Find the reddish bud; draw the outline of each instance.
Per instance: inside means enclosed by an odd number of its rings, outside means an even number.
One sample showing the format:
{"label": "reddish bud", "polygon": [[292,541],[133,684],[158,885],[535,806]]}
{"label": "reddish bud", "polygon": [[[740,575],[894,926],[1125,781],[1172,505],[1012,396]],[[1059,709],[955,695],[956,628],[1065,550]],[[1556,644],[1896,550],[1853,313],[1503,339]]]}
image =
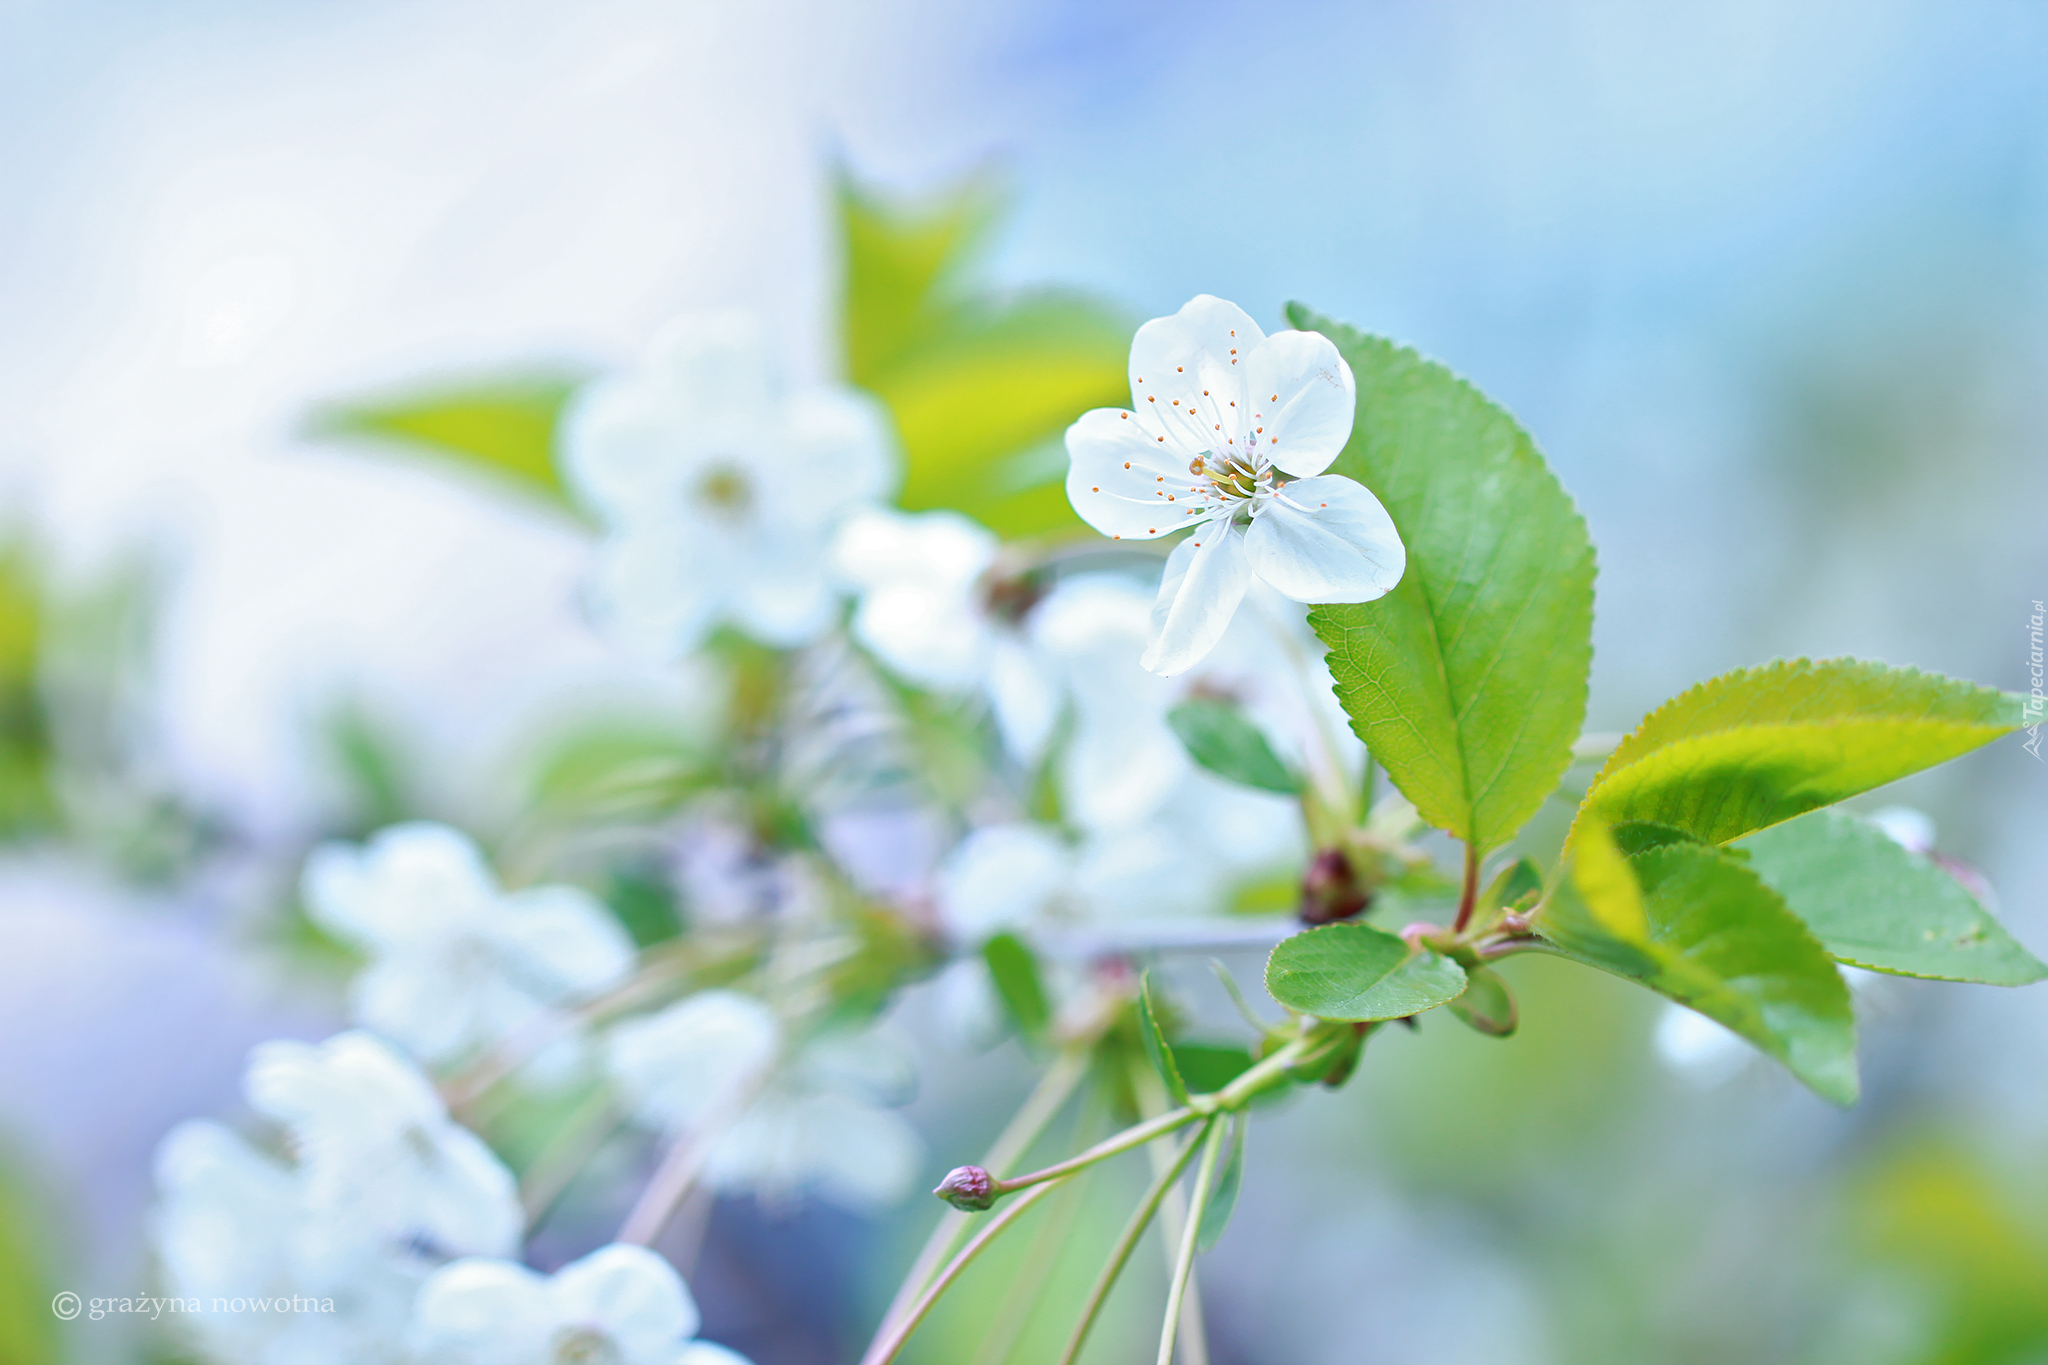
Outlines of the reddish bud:
{"label": "reddish bud", "polygon": [[996,1199],[995,1180],[986,1169],[970,1165],[957,1168],[948,1173],[933,1193],[959,1210],[970,1212],[984,1211],[992,1206]]}
{"label": "reddish bud", "polygon": [[1351,861],[1341,849],[1329,848],[1318,853],[1303,876],[1298,914],[1303,922],[1312,925],[1326,924],[1355,917],[1369,907],[1372,898],[1369,890],[1361,885]]}

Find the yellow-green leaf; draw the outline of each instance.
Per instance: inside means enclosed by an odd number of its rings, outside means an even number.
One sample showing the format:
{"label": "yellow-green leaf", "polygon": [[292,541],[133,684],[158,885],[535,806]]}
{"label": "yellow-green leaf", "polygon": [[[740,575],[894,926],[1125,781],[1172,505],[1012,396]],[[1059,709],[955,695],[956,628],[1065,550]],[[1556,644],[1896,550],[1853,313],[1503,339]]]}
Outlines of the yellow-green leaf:
{"label": "yellow-green leaf", "polygon": [[1865,660],[1783,661],[1730,673],[1694,687],[1655,711],[1616,749],[1589,789],[1581,810],[1612,824],[1636,820],[1666,826],[1706,843],[1721,843],[1851,796],[1968,752],[2020,727],[2021,699],[1970,683]]}

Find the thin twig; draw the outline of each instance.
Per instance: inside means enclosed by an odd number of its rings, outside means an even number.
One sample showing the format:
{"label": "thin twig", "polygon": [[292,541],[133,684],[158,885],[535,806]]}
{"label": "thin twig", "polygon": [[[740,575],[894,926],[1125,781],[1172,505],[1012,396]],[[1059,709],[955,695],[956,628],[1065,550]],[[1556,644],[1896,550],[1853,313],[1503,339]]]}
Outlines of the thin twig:
{"label": "thin twig", "polygon": [[729,1089],[705,1117],[673,1140],[660,1164],[626,1218],[614,1240],[623,1243],[651,1246],[696,1184],[716,1144],[762,1093],[774,1069],[772,1063]]}
{"label": "thin twig", "polygon": [[1001,1212],[947,1264],[897,1324],[885,1327],[861,1359],[861,1365],[886,1365],[893,1360],[945,1290],[992,1241],[1036,1202],[1060,1187],[1055,1184],[1045,1184],[1029,1191]]}
{"label": "thin twig", "polygon": [[1181,1240],[1161,1333],[1157,1365],[1172,1365],[1175,1342],[1187,1296],[1202,1218],[1211,1194],[1222,1143],[1223,1124],[1211,1121],[1205,1134],[1202,1159]]}
{"label": "thin twig", "polygon": [[1190,1136],[1173,1158],[1161,1167],[1147,1193],[1128,1221],[1095,1283],[1058,1365],[1073,1365],[1092,1327],[1129,1258],[1158,1210],[1162,1200],[1173,1186],[1207,1134],[1206,1126],[1201,1132]]}
{"label": "thin twig", "polygon": [[[1086,1073],[1091,1042],[1061,1051],[1007,1126],[991,1146],[982,1165],[998,1175],[1019,1161],[1070,1097],[1074,1088]],[[883,1329],[891,1325],[912,1303],[953,1248],[965,1226],[975,1215],[949,1208],[939,1221],[904,1278],[882,1321]]]}

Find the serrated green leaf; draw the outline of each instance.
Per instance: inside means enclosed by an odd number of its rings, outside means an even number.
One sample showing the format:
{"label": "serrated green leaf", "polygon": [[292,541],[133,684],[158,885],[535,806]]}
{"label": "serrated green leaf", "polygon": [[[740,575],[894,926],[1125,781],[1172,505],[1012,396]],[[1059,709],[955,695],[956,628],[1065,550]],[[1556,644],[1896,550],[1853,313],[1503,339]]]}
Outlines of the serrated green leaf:
{"label": "serrated green leaf", "polygon": [[1663,825],[1706,843],[1722,843],[1956,757],[2020,727],[2020,698],[1962,681],[1864,660],[1783,661],[1730,673],[1700,684],[1656,710],[1619,746],[1591,785],[1582,808],[1611,825],[1637,821]]}
{"label": "serrated green leaf", "polygon": [[1034,1038],[1041,1036],[1051,1019],[1051,1010],[1034,953],[1016,934],[1006,932],[993,935],[983,946],[983,955],[1000,1000],[1012,1022],[1024,1036]]}
{"label": "serrated green leaf", "polygon": [[1298,794],[1304,786],[1303,776],[1294,772],[1275,754],[1263,733],[1230,701],[1198,696],[1174,707],[1167,715],[1168,723],[1195,763],[1227,779],[1246,786],[1287,795]]}
{"label": "serrated green leaf", "polygon": [[1783,897],[1835,958],[1861,967],[1904,975],[2012,986],[2048,978],[2046,967],[2007,933],[1961,883],[1930,860],[1900,846],[1876,826],[1839,810],[1820,810],[1746,837],[1734,848],[1748,851],[1752,870]]}
{"label": "serrated green leaf", "polygon": [[1197,1227],[1196,1248],[1198,1254],[1205,1254],[1213,1247],[1227,1227],[1234,1210],[1242,1180],[1247,1122],[1243,1113],[1231,1116],[1232,1131],[1223,1161]]}
{"label": "serrated green leaf", "polygon": [[1779,1060],[1817,1093],[1844,1105],[1857,1095],[1854,1020],[1847,989],[1825,950],[1775,892],[1739,861],[1707,845],[1671,842],[1626,859],[1605,826],[1595,819],[1580,831],[1568,880],[1554,892],[1537,917],[1537,928],[1551,942],[1589,963],[1634,980],[1721,1023]]}
{"label": "serrated green leaf", "polygon": [[1324,1019],[1354,1021],[1394,1019],[1416,1014],[1454,998],[1464,989],[1466,977],[1456,962],[1429,951],[1412,952],[1405,939],[1368,925],[1355,923],[1322,926],[1282,941],[1268,958],[1266,986],[1275,999],[1292,1010]]}
{"label": "serrated green leaf", "polygon": [[449,388],[388,401],[330,405],[315,414],[310,426],[314,436],[366,436],[383,438],[482,470],[560,508],[573,507],[554,462],[554,435],[561,412],[579,382],[559,375],[508,379]]}
{"label": "serrated green leaf", "polygon": [[1513,996],[1503,979],[1489,968],[1480,967],[1467,970],[1468,985],[1464,993],[1447,1003],[1451,1012],[1477,1032],[1494,1037],[1506,1037],[1514,1034],[1518,1021],[1518,1012]]}
{"label": "serrated green leaf", "polygon": [[1309,619],[1327,646],[1337,691],[1359,736],[1424,819],[1485,851],[1506,842],[1539,807],[1567,769],[1584,718],[1590,661],[1594,560],[1584,523],[1529,438],[1508,414],[1449,371],[1394,343],[1353,330],[1297,304],[1287,310],[1295,327],[1322,332],[1338,344],[1357,380],[1357,416],[1351,440],[1330,471],[1362,482],[1386,505],[1407,547],[1408,570],[1396,590],[1374,603],[1315,607]]}
{"label": "serrated green leaf", "polygon": [[1084,410],[1129,401],[1126,362],[1132,328],[1112,311],[1089,299],[1049,291],[1002,299],[974,296],[962,286],[963,268],[997,216],[998,200],[986,182],[975,182],[921,214],[891,210],[850,183],[842,183],[840,202],[845,248],[847,362],[850,379],[884,399],[895,419],[907,464],[899,503],[909,511],[953,507],[1008,537],[1080,530],[1063,490],[1066,461],[1057,439]]}
{"label": "serrated green leaf", "polygon": [[1142,978],[1137,1007],[1142,1043],[1148,1058],[1161,1077],[1176,1104],[1186,1105],[1190,1097],[1188,1087],[1179,1070],[1173,1049],[1163,1035],[1154,1004],[1150,972]]}

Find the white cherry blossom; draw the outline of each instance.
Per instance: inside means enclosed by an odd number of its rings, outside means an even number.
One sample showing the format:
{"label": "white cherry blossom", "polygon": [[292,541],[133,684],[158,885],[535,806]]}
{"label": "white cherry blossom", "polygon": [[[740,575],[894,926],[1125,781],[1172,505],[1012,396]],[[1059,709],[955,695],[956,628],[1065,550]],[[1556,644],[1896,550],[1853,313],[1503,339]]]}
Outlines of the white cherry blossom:
{"label": "white cherry blossom", "polygon": [[743,1358],[720,1346],[693,1340],[700,1323],[699,1311],[682,1278],[662,1256],[641,1246],[611,1243],[546,1277],[506,1259],[465,1258],[438,1269],[419,1292],[410,1339],[415,1359],[435,1365],[572,1365],[600,1361],[618,1365],[747,1365]]}
{"label": "white cherry blossom", "polygon": [[1069,499],[1084,521],[1113,538],[1140,540],[1191,531],[1169,556],[1153,614],[1152,639],[1143,666],[1165,675],[1180,673],[1202,658],[1220,639],[1250,582],[1257,577],[1293,600],[1316,603],[1367,602],[1392,590],[1405,571],[1405,549],[1388,513],[1372,493],[1350,478],[1323,473],[1351,436],[1356,381],[1333,343],[1316,332],[1285,331],[1268,336],[1236,305],[1201,294],[1174,315],[1145,323],[1135,336],[1130,359],[1133,410],[1098,409],[1083,415],[1067,432]]}
{"label": "white cherry blossom", "polygon": [[922,1156],[917,1136],[893,1108],[909,1099],[915,1076],[906,1047],[887,1029],[835,1030],[793,1046],[768,1006],[742,992],[711,989],[612,1030],[608,1055],[610,1074],[635,1118],[649,1127],[679,1133],[702,1129],[710,1139],[705,1181],[716,1189],[782,1201],[809,1187],[843,1205],[869,1209],[891,1203],[907,1190]]}
{"label": "white cherry blossom", "polygon": [[423,1076],[376,1037],[352,1030],[317,1045],[294,1041],[268,1041],[253,1049],[243,1090],[253,1108],[285,1127],[303,1181],[306,1208],[337,1229],[359,1229],[379,1244],[427,1249],[441,1255],[507,1255],[517,1244],[523,1220],[511,1173],[479,1138],[450,1119],[438,1095]]}
{"label": "white cherry blossom", "polygon": [[595,614],[624,644],[655,658],[674,658],[691,652],[716,625],[728,621],[762,643],[785,647],[807,643],[830,625],[837,600],[825,557],[833,525],[849,510],[885,497],[896,484],[899,463],[886,415],[876,401],[847,387],[789,388],[782,383],[764,327],[744,313],[685,317],[660,333],[640,369],[598,381],[581,394],[564,418],[560,459],[565,478],[607,529],[591,600]]}
{"label": "white cherry blossom", "polygon": [[179,1125],[159,1144],[155,1164],[159,1200],[153,1221],[156,1256],[165,1294],[210,1305],[218,1301],[299,1302],[294,1311],[206,1312],[173,1316],[196,1357],[229,1365],[347,1365],[396,1361],[413,1298],[432,1266],[408,1246],[388,1244],[353,1222],[337,1220],[310,1202],[304,1174],[216,1123],[195,1119]]}
{"label": "white cherry blossom", "polygon": [[[588,893],[570,886],[539,886],[503,893],[474,843],[455,829],[417,821],[387,828],[364,845],[324,844],[308,858],[303,878],[304,901],[313,920],[366,953],[371,962],[351,986],[353,1020],[400,1044],[428,1064],[454,1061],[502,1040],[546,1010],[590,996],[623,980],[635,960],[632,944],[614,917]],[[570,1056],[558,1047],[540,1059],[561,1072]]]}
{"label": "white cherry blossom", "polygon": [[855,634],[893,673],[932,690],[983,693],[1007,748],[1023,762],[1040,756],[1058,718],[1058,695],[1021,627],[1033,595],[1030,584],[1000,577],[999,542],[987,529],[955,511],[908,513],[871,508],[846,519],[832,548],[835,567],[861,591],[852,626]]}

